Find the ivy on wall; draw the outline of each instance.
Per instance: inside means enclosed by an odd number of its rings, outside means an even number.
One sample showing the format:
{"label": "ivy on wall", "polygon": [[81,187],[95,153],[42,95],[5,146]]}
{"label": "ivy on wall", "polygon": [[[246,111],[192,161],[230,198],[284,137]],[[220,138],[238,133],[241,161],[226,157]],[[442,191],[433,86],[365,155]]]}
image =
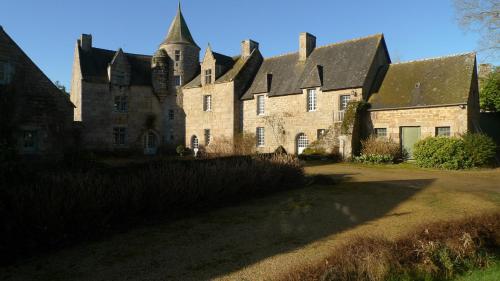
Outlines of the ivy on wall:
{"label": "ivy on wall", "polygon": [[354,124],[358,115],[369,108],[369,103],[362,101],[350,101],[347,105],[347,107],[345,113],[344,118],[341,125],[341,133],[345,135],[351,135]]}

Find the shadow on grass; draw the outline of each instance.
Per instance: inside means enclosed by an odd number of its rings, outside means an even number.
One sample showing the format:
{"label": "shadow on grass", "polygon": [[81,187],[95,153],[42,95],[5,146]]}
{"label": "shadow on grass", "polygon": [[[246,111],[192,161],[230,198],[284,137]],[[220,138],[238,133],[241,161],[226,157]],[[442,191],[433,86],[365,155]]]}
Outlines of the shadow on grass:
{"label": "shadow on grass", "polygon": [[[228,207],[207,213],[200,216],[163,225],[144,228],[119,236],[98,245],[100,249],[89,256],[79,256],[86,268],[75,268],[80,272],[88,272],[87,279],[99,276],[109,280],[116,280],[126,276],[128,280],[205,280],[229,274],[268,258],[299,249],[308,244],[385,216],[403,216],[407,213],[391,214],[391,210],[424,189],[432,183],[435,179],[415,179],[386,181],[352,182],[346,181],[339,183],[341,178],[348,179],[349,175],[330,175],[334,181],[311,185],[307,187],[279,193],[268,197],[256,199],[238,206]],[[58,269],[52,269],[57,275],[66,276],[58,270],[69,271],[68,265],[59,265]],[[102,276],[100,270],[107,272]]]}

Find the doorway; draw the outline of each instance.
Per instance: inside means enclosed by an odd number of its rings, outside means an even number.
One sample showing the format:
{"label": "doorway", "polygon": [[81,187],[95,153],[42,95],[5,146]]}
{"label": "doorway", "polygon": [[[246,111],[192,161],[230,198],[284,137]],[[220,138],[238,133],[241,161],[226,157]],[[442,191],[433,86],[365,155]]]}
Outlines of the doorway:
{"label": "doorway", "polygon": [[158,138],[156,134],[154,132],[150,131],[146,133],[145,133],[143,141],[144,153],[146,155],[154,155],[157,153],[158,147]]}
{"label": "doorway", "polygon": [[414,144],[420,140],[421,132],[421,128],[419,127],[401,127],[400,129],[401,143],[401,147],[403,151],[403,155],[406,155],[408,159],[413,159],[413,154]]}
{"label": "doorway", "polygon": [[297,154],[302,154],[304,150],[308,147],[308,140],[307,136],[303,133],[300,133],[297,137],[296,142],[297,150]]}

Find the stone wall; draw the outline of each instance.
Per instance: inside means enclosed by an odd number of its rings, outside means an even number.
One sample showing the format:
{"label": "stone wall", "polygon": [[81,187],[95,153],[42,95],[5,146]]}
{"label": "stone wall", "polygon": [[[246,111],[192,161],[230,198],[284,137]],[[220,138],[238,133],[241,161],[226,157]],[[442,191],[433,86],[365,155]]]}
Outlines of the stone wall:
{"label": "stone wall", "polygon": [[[221,138],[227,138],[232,139],[235,133],[234,102],[235,98],[234,91],[234,82],[214,84],[206,85],[202,87],[186,89],[183,90],[183,106],[186,117],[186,129],[185,142],[187,147],[191,146],[191,138],[194,134],[198,137],[200,145],[204,145],[204,129],[210,129],[212,139]],[[211,111],[203,111],[203,95],[211,95],[212,104]]]}
{"label": "stone wall", "polygon": [[374,128],[387,128],[387,136],[396,142],[400,142],[400,127],[407,126],[417,126],[421,127],[421,138],[435,135],[436,127],[450,127],[450,133],[453,137],[468,132],[468,111],[465,106],[461,107],[457,105],[453,106],[433,107],[420,108],[372,111],[368,111],[368,121],[365,128],[368,132],[372,132]]}
{"label": "stone wall", "polygon": [[[146,121],[151,115],[154,119],[152,129],[160,138],[163,124],[160,104],[157,97],[153,93],[151,87],[145,86],[132,86],[128,87],[114,86],[108,84],[104,84],[82,82],[82,104],[80,108],[82,121],[82,137],[85,148],[99,150],[130,149],[141,149],[142,145],[142,138],[145,132],[149,129],[146,125]],[[124,146],[113,146],[113,127],[127,127],[127,144]],[[124,95],[128,97],[128,112],[116,112],[114,109],[114,97],[118,95]]]}
{"label": "stone wall", "polygon": [[[255,134],[257,127],[264,127],[265,135],[265,145],[257,149],[261,152],[273,152],[280,144],[284,147],[288,153],[296,153],[296,138],[298,134],[303,133],[307,135],[309,144],[318,139],[317,138],[318,129],[330,129],[336,124],[341,124],[339,116],[340,100],[340,95],[351,95],[351,100],[359,100],[362,96],[362,89],[349,89],[334,91],[322,92],[320,88],[317,88],[317,110],[313,112],[307,112],[307,94],[305,88],[301,94],[270,97],[265,96],[265,114],[261,116],[257,115],[257,109],[256,98],[243,101],[243,131]],[[282,123],[285,130],[284,135],[272,129],[273,124]]]}

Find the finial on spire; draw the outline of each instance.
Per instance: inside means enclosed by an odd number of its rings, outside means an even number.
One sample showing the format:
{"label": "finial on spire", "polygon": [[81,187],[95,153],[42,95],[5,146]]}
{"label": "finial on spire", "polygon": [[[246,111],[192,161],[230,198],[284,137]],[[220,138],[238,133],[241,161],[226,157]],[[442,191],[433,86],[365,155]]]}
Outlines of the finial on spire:
{"label": "finial on spire", "polygon": [[178,11],[181,11],[181,1],[179,0],[178,3]]}

